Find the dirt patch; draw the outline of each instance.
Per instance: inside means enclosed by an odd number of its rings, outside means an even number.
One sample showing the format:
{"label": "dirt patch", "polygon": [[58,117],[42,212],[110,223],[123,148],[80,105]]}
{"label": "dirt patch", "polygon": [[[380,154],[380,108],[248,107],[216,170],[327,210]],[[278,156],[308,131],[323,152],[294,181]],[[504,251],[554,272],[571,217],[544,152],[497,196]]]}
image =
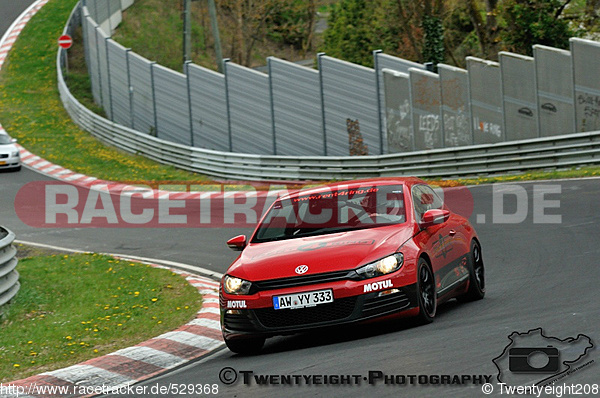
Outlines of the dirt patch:
{"label": "dirt patch", "polygon": [[38,247],[15,243],[14,245],[17,250],[17,258],[21,259],[31,257],[58,255],[72,254],[71,252],[52,249]]}

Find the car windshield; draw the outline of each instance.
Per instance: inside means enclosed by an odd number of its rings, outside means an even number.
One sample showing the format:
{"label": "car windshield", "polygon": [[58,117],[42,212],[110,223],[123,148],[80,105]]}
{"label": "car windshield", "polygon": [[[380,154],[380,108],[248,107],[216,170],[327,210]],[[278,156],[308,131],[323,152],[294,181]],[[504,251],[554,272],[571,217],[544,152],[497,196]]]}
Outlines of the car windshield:
{"label": "car windshield", "polygon": [[278,199],[271,208],[258,228],[252,241],[254,243],[288,239],[334,233],[358,229],[377,227],[404,223],[406,219],[403,190],[402,185],[380,185],[378,186],[363,186],[356,188],[344,188],[340,187],[315,194],[302,195],[290,198]]}
{"label": "car windshield", "polygon": [[11,139],[8,135],[2,134],[0,134],[0,145],[3,145],[12,144],[12,140]]}

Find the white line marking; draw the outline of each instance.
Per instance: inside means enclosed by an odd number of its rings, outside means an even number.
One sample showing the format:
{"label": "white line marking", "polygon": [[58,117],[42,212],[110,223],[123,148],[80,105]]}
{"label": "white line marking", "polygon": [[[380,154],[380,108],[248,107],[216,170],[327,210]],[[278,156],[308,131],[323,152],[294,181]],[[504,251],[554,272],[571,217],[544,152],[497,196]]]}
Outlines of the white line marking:
{"label": "white line marking", "polygon": [[207,350],[211,350],[223,344],[223,341],[217,340],[204,336],[182,331],[178,331],[176,332],[168,332],[156,338],[159,339],[164,339],[173,341],[199,348]]}
{"label": "white line marking", "polygon": [[221,329],[220,321],[204,318],[198,318],[189,322],[188,325],[201,326],[220,331]]}
{"label": "white line marking", "polygon": [[48,375],[65,380],[74,384],[87,386],[110,385],[133,381],[131,378],[93,366],[87,365],[75,365],[66,368],[45,373],[42,375]]}
{"label": "white line marking", "polygon": [[186,359],[158,350],[149,347],[139,346],[135,346],[116,351],[116,352],[107,355],[119,355],[131,359],[147,363],[166,369],[179,365],[179,364],[187,361]]}

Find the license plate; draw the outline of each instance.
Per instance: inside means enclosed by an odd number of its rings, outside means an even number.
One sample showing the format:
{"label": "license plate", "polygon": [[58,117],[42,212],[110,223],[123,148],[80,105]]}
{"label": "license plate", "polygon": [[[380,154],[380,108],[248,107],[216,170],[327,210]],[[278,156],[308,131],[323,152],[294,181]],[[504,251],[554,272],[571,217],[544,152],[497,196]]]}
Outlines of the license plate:
{"label": "license plate", "polygon": [[8,162],[5,161],[0,161],[0,165],[4,165]]}
{"label": "license plate", "polygon": [[308,307],[313,307],[320,304],[329,303],[333,302],[333,293],[331,289],[323,290],[278,296],[273,296],[274,309],[292,309]]}

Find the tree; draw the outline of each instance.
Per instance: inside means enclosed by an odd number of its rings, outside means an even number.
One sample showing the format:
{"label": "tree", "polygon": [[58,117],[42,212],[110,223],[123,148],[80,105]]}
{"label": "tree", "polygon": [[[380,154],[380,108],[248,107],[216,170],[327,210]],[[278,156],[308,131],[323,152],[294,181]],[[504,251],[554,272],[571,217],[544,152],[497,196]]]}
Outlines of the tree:
{"label": "tree", "polygon": [[371,50],[381,49],[390,54],[421,63],[430,62],[434,64],[446,61],[464,67],[464,56],[472,55],[496,61],[499,50],[508,50],[525,54],[532,54],[532,44],[542,44],[563,48],[568,47],[568,39],[576,34],[569,26],[569,17],[573,26],[592,24],[595,28],[600,8],[600,0],[580,0],[571,4],[571,0],[349,0],[340,0],[330,16],[329,27],[325,34],[324,50],[330,55],[367,66],[372,66]]}
{"label": "tree", "polygon": [[482,15],[482,11],[479,6],[480,1],[472,0],[467,0],[466,3],[469,14],[475,29],[479,44],[482,57],[490,59],[496,59],[497,57],[498,36],[497,11],[498,0],[484,0],[485,12],[485,19]]}
{"label": "tree", "polygon": [[257,41],[261,40],[265,37],[267,28],[267,22],[273,13],[288,5],[286,0],[218,0],[218,4],[223,16],[226,21],[225,25],[231,26],[231,50],[230,48],[231,59],[235,62],[247,66],[251,66],[253,50]]}
{"label": "tree", "polygon": [[532,45],[541,44],[561,48],[569,48],[569,38],[575,35],[566,20],[560,17],[570,0],[565,1],[553,0],[506,0],[502,7],[501,14],[507,25],[501,35],[505,44],[511,51],[528,55],[532,55]]}
{"label": "tree", "polygon": [[389,29],[384,22],[384,17],[381,12],[381,1],[351,0],[342,0],[332,9],[328,22],[329,26],[324,35],[324,51],[329,55],[363,65],[372,66],[373,62],[372,55],[372,50],[388,47],[384,43],[390,35]]}
{"label": "tree", "polygon": [[306,52],[312,50],[314,31],[316,20],[316,4],[315,0],[293,0],[287,2],[287,5],[280,7],[271,14],[268,19],[268,36],[276,41],[286,45],[290,45],[306,54]]}
{"label": "tree", "polygon": [[596,23],[598,19],[598,12],[600,9],[600,0],[586,0],[585,5],[585,17],[584,24],[585,22],[585,27],[589,29],[593,27]]}
{"label": "tree", "polygon": [[[400,41],[398,51],[399,55],[411,59],[415,59],[421,62],[432,62],[436,64],[444,61],[444,49],[442,16],[444,8],[444,0],[426,0],[422,1],[402,0],[396,0],[395,5],[396,11],[395,15],[397,28],[400,33]],[[410,47],[410,53],[407,48],[402,48],[406,43]]]}
{"label": "tree", "polygon": [[442,16],[444,8],[444,0],[427,0],[423,1],[403,0],[341,0],[331,13],[328,28],[324,36],[324,50],[330,55],[367,66],[372,66],[372,50],[381,49],[388,53],[420,62],[431,62],[435,64],[444,61],[444,45]]}
{"label": "tree", "polygon": [[423,59],[426,62],[431,62],[434,66],[434,70],[437,70],[437,64],[444,62],[445,55],[444,38],[444,31],[441,19],[434,16],[424,15],[422,24],[424,32]]}

